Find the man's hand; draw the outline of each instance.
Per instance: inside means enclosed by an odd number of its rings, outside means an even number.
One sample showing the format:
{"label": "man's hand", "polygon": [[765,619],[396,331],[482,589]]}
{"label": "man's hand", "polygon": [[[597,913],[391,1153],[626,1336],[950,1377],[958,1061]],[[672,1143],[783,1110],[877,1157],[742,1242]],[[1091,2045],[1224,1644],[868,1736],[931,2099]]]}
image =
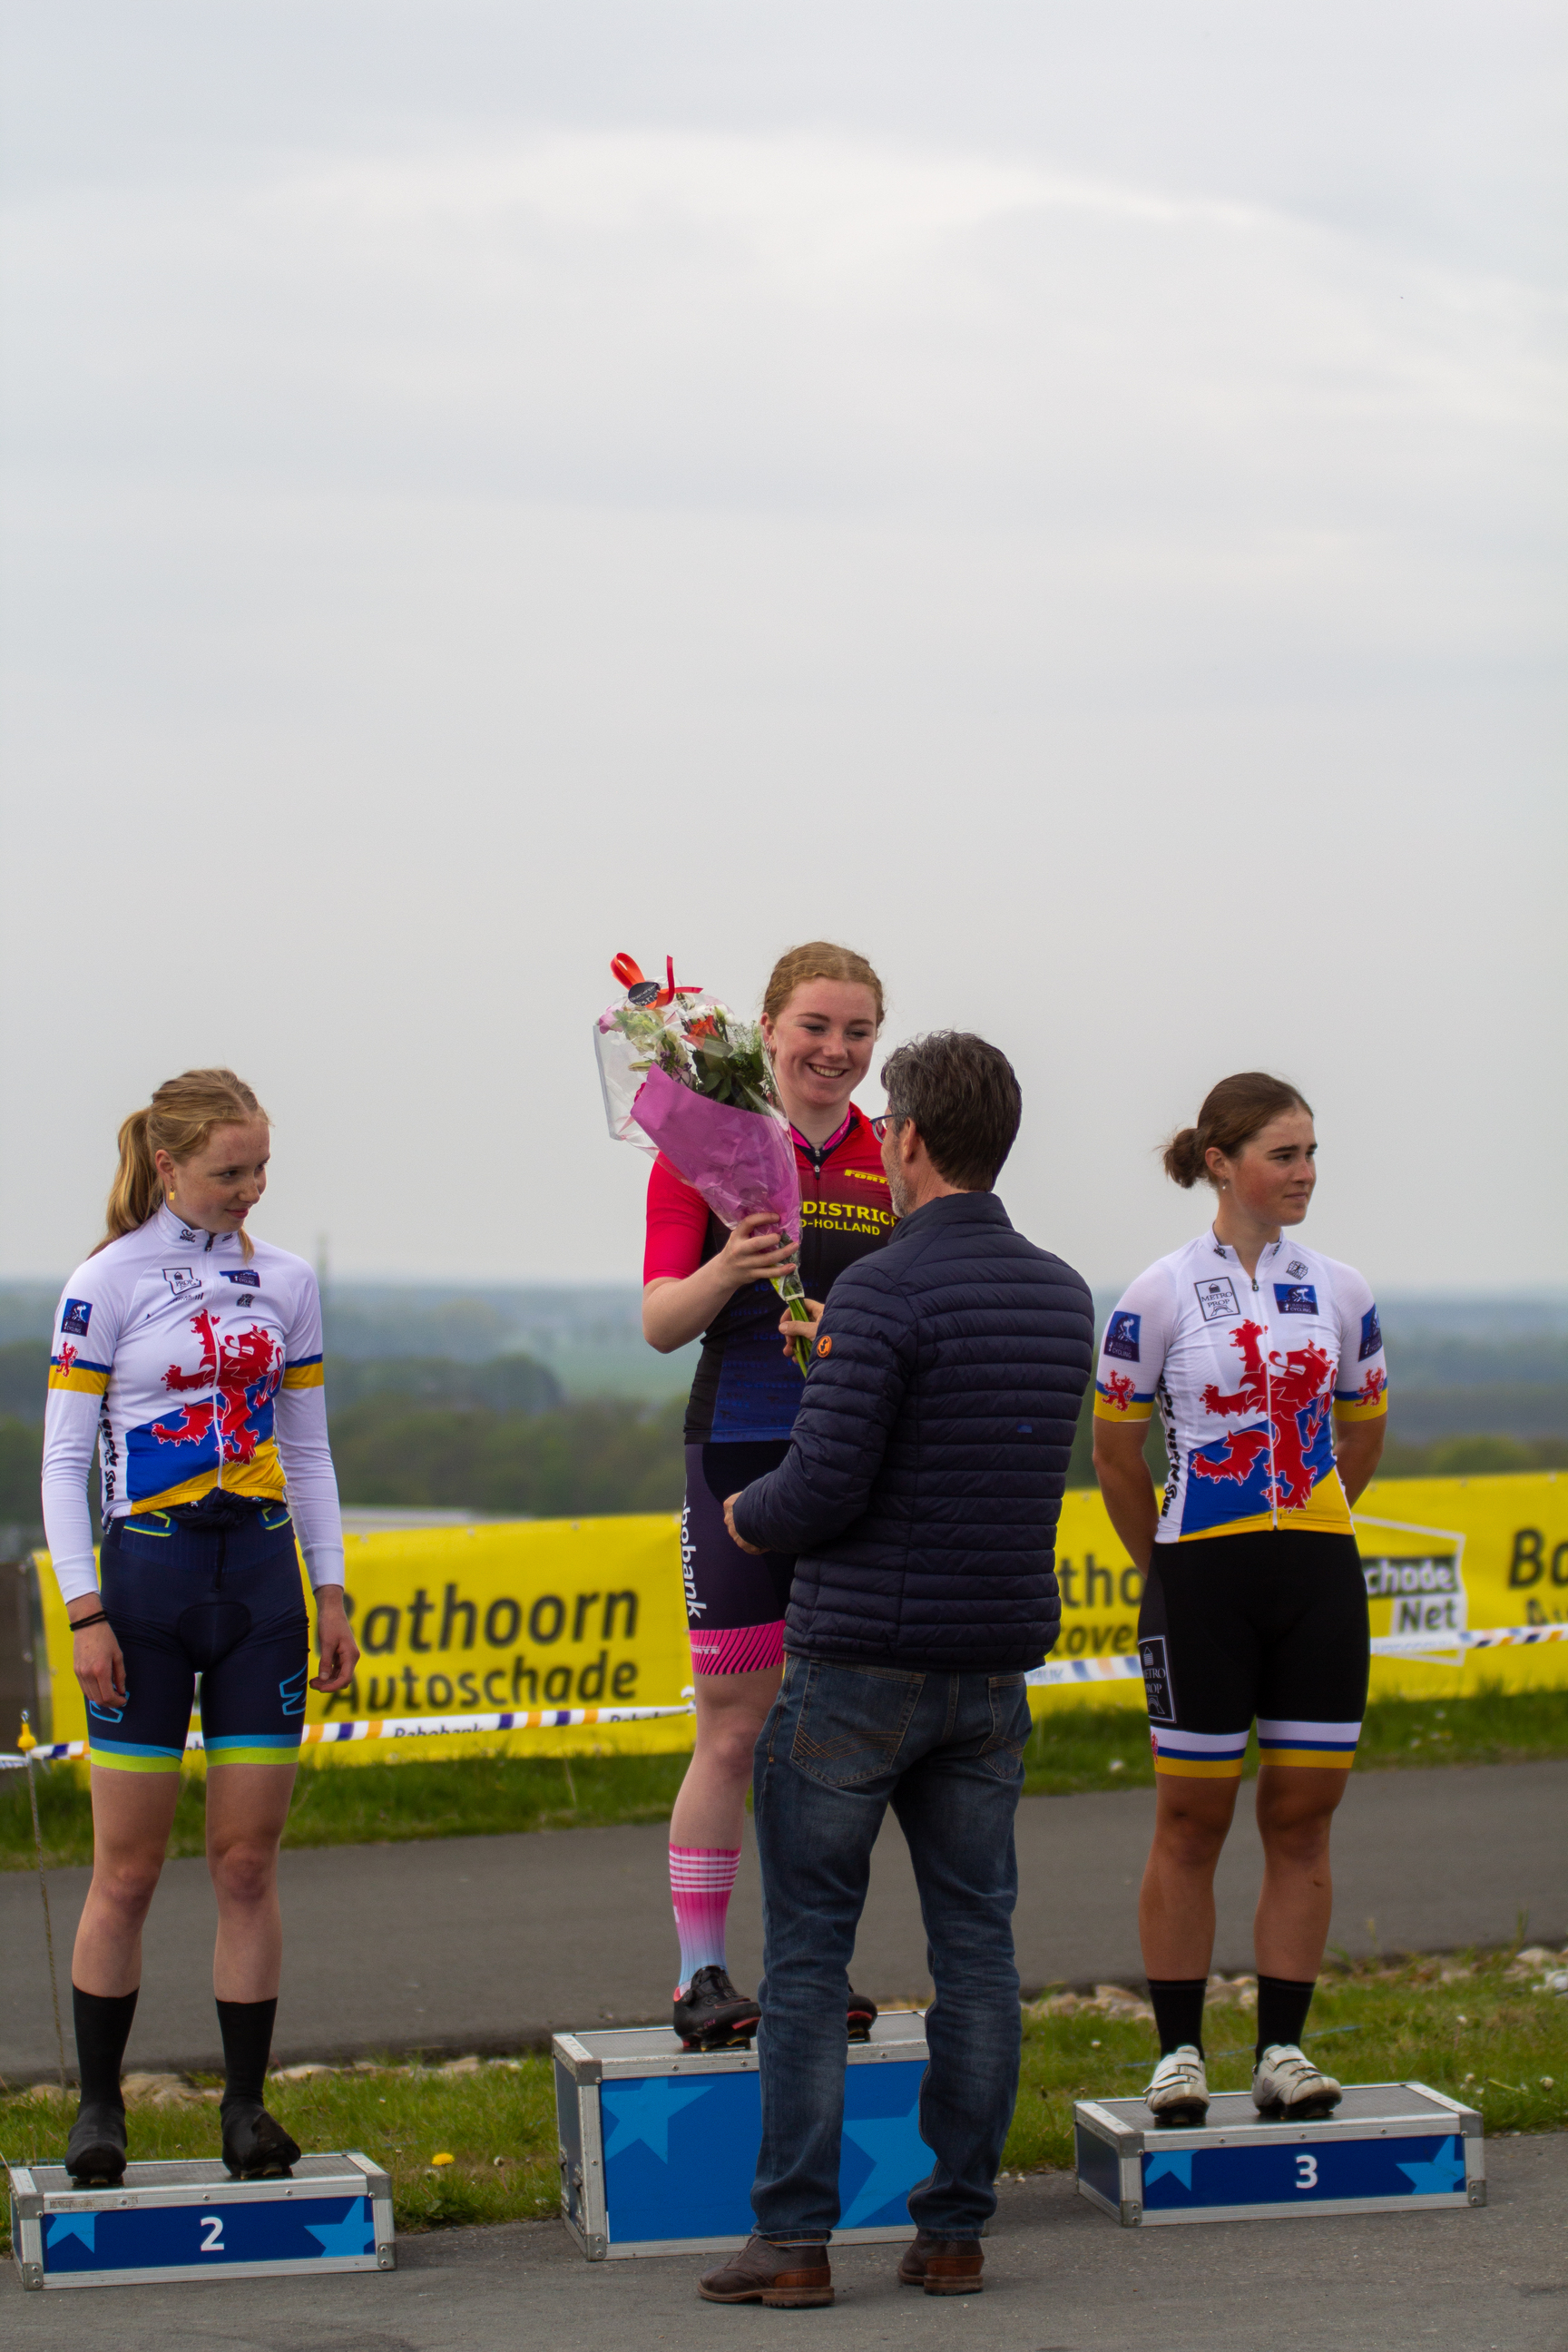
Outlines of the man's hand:
{"label": "man's hand", "polygon": [[804,1342],[809,1351],[814,1351],[826,1309],[823,1303],[806,1297],[803,1302],[809,1313],[806,1320],[796,1320],[787,1310],[780,1320],[779,1328],[784,1339],[784,1352],[787,1355],[791,1353],[796,1342]]}
{"label": "man's hand", "polygon": [[351,1630],[344,1605],[343,1587],[324,1585],[317,1590],[317,1640],[321,1671],[311,1679],[310,1686],[323,1694],[342,1690],[353,1677],[361,1654]]}
{"label": "man's hand", "polygon": [[725,1525],[731,1538],[742,1551],[752,1556],[763,1556],[763,1549],[748,1542],[739,1535],[734,1523],[733,1507],[740,1498],[740,1491],[727,1498],[723,1506]]}

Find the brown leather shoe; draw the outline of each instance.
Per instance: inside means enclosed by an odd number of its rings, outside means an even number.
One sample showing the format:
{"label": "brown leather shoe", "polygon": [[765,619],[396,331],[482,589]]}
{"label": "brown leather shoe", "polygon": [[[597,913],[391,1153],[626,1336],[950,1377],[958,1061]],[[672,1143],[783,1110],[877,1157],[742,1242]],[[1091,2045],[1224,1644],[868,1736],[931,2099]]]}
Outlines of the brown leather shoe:
{"label": "brown leather shoe", "polygon": [[798,2308],[832,2305],[835,2299],[826,2245],[778,2246],[754,2234],[744,2248],[721,2266],[699,2278],[699,2294],[702,2299],[725,2304],[757,2303],[773,2308]]}
{"label": "brown leather shoe", "polygon": [[963,2294],[983,2291],[984,2252],[979,2239],[942,2239],[921,2230],[905,2252],[898,2267],[900,2284],[921,2286],[927,2294]]}

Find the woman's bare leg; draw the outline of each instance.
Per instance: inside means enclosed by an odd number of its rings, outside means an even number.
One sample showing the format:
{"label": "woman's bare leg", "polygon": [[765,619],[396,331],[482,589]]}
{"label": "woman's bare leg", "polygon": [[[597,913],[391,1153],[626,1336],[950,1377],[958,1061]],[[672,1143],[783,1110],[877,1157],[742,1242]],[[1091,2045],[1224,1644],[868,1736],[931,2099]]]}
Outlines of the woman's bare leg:
{"label": "woman's bare leg", "polygon": [[282,1933],[277,1884],[279,1847],[290,1801],[296,1769],[292,1760],[287,1766],[233,1764],[209,1767],[207,1783],[207,1862],[217,1901],[218,1919],[214,1968],[214,1990],[219,2001],[253,2002],[275,1999],[280,1979]]}
{"label": "woman's bare leg", "polygon": [[671,1845],[714,1850],[735,1850],[742,1845],[745,1795],[751,1784],[754,1746],[780,1685],[781,1665],[743,1673],[694,1677],[697,1731],[695,1749],[673,1810],[669,1833]]}
{"label": "woman's bare leg", "polygon": [[142,1970],[142,1930],[163,1864],[180,1786],[178,1771],[142,1773],[94,1765],[90,1776],[94,1834],[93,1874],[75,1940],[71,1970],[73,1985],[84,1992],[108,1998],[123,1997],[139,1988]]}
{"label": "woman's bare leg", "polygon": [[1170,1775],[1156,1777],[1156,1824],[1140,1895],[1140,1932],[1146,1974],[1153,1979],[1192,1979],[1207,1976],[1212,1959],[1215,1917],[1213,1886],[1215,1868],[1234,1812],[1240,1779],[1186,1778]]}

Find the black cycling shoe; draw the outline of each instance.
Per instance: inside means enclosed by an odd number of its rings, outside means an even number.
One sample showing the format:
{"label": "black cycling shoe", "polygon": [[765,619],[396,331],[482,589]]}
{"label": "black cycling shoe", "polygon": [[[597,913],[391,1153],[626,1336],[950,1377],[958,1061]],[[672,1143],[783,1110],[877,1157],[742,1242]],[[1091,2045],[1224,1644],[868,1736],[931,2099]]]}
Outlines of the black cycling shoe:
{"label": "black cycling shoe", "polygon": [[673,2009],[673,2024],[685,2050],[710,2050],[747,2045],[760,2022],[760,2006],[756,2000],[742,1996],[721,1966],[709,1965],[696,1971],[683,1996],[678,1993]]}
{"label": "black cycling shoe", "polygon": [[127,2162],[127,2137],[123,2105],[103,2100],[82,2102],[69,2137],[65,2162],[67,2170],[79,2186],[114,2186],[121,2180]]}
{"label": "black cycling shoe", "polygon": [[248,2179],[288,2177],[302,2153],[299,2146],[257,2099],[236,2100],[221,2105],[222,2158],[232,2178]]}
{"label": "black cycling shoe", "polygon": [[848,2040],[852,2042],[867,2042],[870,2037],[870,2030],[879,2013],[878,2005],[868,1997],[857,1995],[851,1989],[848,1996],[847,2020]]}

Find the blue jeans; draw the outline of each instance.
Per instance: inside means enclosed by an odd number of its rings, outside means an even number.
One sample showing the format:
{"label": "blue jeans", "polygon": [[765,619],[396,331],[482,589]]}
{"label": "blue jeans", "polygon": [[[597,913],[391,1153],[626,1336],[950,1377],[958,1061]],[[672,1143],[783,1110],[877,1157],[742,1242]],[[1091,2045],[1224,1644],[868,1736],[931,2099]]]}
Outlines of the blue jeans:
{"label": "blue jeans", "polygon": [[756,1746],[752,1792],[763,1897],[764,1961],[759,2039],[763,2137],[752,2202],[762,2236],[823,2242],[837,2222],[849,1961],[868,1886],[871,1851],[890,1802],[914,1863],[936,1998],[925,2019],[930,2061],[921,2095],[921,2129],[937,2161],[908,2200],[915,2224],[942,2238],[976,2238],[996,2207],[994,2183],[1016,2101],[1022,2032],[1011,1923],[1017,1890],[1014,1825],[1030,1719],[1023,1675],[933,1674],[786,1657],[783,1685]]}

